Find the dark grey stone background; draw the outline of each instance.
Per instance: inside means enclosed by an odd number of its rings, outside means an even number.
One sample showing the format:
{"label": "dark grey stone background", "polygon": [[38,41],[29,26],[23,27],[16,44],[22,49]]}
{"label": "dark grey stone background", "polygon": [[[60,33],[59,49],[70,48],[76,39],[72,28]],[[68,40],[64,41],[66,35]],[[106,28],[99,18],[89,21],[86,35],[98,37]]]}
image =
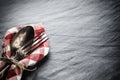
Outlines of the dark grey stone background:
{"label": "dark grey stone background", "polygon": [[15,26],[34,23],[38,23],[42,21],[47,33],[49,37],[50,47],[50,51],[48,56],[38,64],[38,68],[36,71],[32,72],[25,72],[22,80],[31,80],[32,76],[34,80],[120,80],[120,15],[119,17],[120,11],[120,1],[118,0],[0,0],[0,31],[4,36],[5,31],[10,28]]}

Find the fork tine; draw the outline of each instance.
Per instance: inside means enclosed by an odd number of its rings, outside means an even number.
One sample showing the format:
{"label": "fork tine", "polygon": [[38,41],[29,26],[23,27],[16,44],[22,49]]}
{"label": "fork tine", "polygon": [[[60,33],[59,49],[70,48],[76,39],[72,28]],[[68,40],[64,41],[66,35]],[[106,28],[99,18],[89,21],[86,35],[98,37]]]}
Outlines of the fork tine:
{"label": "fork tine", "polygon": [[41,38],[37,43],[33,45],[31,49],[28,49],[30,50],[25,53],[27,55],[31,53],[36,49],[42,44],[49,39],[48,38],[46,35],[45,37]]}

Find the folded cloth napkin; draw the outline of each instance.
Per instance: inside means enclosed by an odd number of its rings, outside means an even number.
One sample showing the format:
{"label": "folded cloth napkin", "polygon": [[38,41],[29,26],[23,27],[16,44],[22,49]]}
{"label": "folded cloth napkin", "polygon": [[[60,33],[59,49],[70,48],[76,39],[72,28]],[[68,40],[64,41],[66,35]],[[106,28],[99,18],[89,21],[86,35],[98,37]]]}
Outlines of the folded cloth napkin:
{"label": "folded cloth napkin", "polygon": [[[44,33],[44,36],[47,36],[44,28],[42,24],[41,23],[39,24],[34,24],[26,25],[15,27],[12,28],[7,31],[4,37],[4,38],[3,42],[2,47],[3,52],[2,55],[8,55],[6,56],[11,57],[11,53],[12,55],[10,47],[10,43],[12,39],[15,34],[16,33],[20,31],[23,27],[28,26],[32,26],[34,30],[34,36],[35,36],[40,33]],[[48,40],[46,41],[35,50],[28,56],[27,56],[21,60],[17,62],[19,63],[23,65],[24,65],[25,69],[26,68],[30,66],[33,66],[34,65],[41,60],[48,54],[49,50],[49,45]],[[16,65],[12,64],[9,69],[8,72],[6,79],[7,80],[21,80],[23,72],[24,71],[20,71],[20,70]],[[2,68],[6,63],[5,61],[0,61],[0,68]]]}

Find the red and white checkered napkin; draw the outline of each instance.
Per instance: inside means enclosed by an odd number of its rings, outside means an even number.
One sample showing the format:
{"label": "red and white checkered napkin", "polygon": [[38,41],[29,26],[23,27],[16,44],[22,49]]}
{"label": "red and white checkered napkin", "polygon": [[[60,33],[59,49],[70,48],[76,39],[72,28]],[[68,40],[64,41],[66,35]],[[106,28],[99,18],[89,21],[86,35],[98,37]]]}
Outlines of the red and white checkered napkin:
{"label": "red and white checkered napkin", "polygon": [[[43,43],[43,44],[38,47],[40,48],[38,48],[30,54],[30,55],[19,61],[19,63],[23,64],[26,68],[29,66],[30,66],[34,65],[45,57],[48,53],[49,49],[49,45],[48,40],[47,41]],[[3,53],[4,55],[8,55],[10,57],[12,53],[11,54],[10,46],[10,42],[14,35],[14,33],[15,33],[22,29],[24,26],[17,26],[19,27],[15,27],[10,29],[6,32],[4,39],[2,47],[3,45]],[[21,73],[18,67],[15,67],[17,66],[13,64],[12,66],[11,64],[10,70],[9,68],[8,74],[6,78],[6,80],[21,80],[22,75],[22,71]],[[45,36],[47,36],[45,32],[45,28],[44,30],[43,25],[39,24],[31,24],[33,25],[28,25],[26,26],[31,26],[33,27],[35,36],[39,33],[42,32],[40,33],[44,33]],[[0,63],[0,68],[6,63],[2,61]]]}

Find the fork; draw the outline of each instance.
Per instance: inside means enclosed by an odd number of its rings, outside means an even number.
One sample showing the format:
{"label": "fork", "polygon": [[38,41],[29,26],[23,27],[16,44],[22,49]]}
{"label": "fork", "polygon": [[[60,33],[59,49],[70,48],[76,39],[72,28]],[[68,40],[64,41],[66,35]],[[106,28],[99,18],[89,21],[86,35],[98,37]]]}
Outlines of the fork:
{"label": "fork", "polygon": [[[4,61],[8,61],[8,63],[9,63],[12,64],[10,63],[15,64],[15,63],[10,60],[13,60],[14,59],[18,61],[21,60],[17,57],[22,57],[23,58],[28,55],[29,55],[36,49],[46,41],[48,40],[48,36],[47,38],[46,34],[42,33],[40,33],[37,35],[32,39],[27,42],[27,43],[17,50],[16,49],[16,53],[15,56],[13,56],[10,58],[7,56],[0,58],[0,59]],[[0,77],[2,77],[5,72],[10,66],[11,65],[6,65],[0,72]],[[31,43],[32,43],[32,47],[29,47]],[[29,51],[26,51],[27,50]],[[19,66],[18,65],[18,67],[19,67]]]}

